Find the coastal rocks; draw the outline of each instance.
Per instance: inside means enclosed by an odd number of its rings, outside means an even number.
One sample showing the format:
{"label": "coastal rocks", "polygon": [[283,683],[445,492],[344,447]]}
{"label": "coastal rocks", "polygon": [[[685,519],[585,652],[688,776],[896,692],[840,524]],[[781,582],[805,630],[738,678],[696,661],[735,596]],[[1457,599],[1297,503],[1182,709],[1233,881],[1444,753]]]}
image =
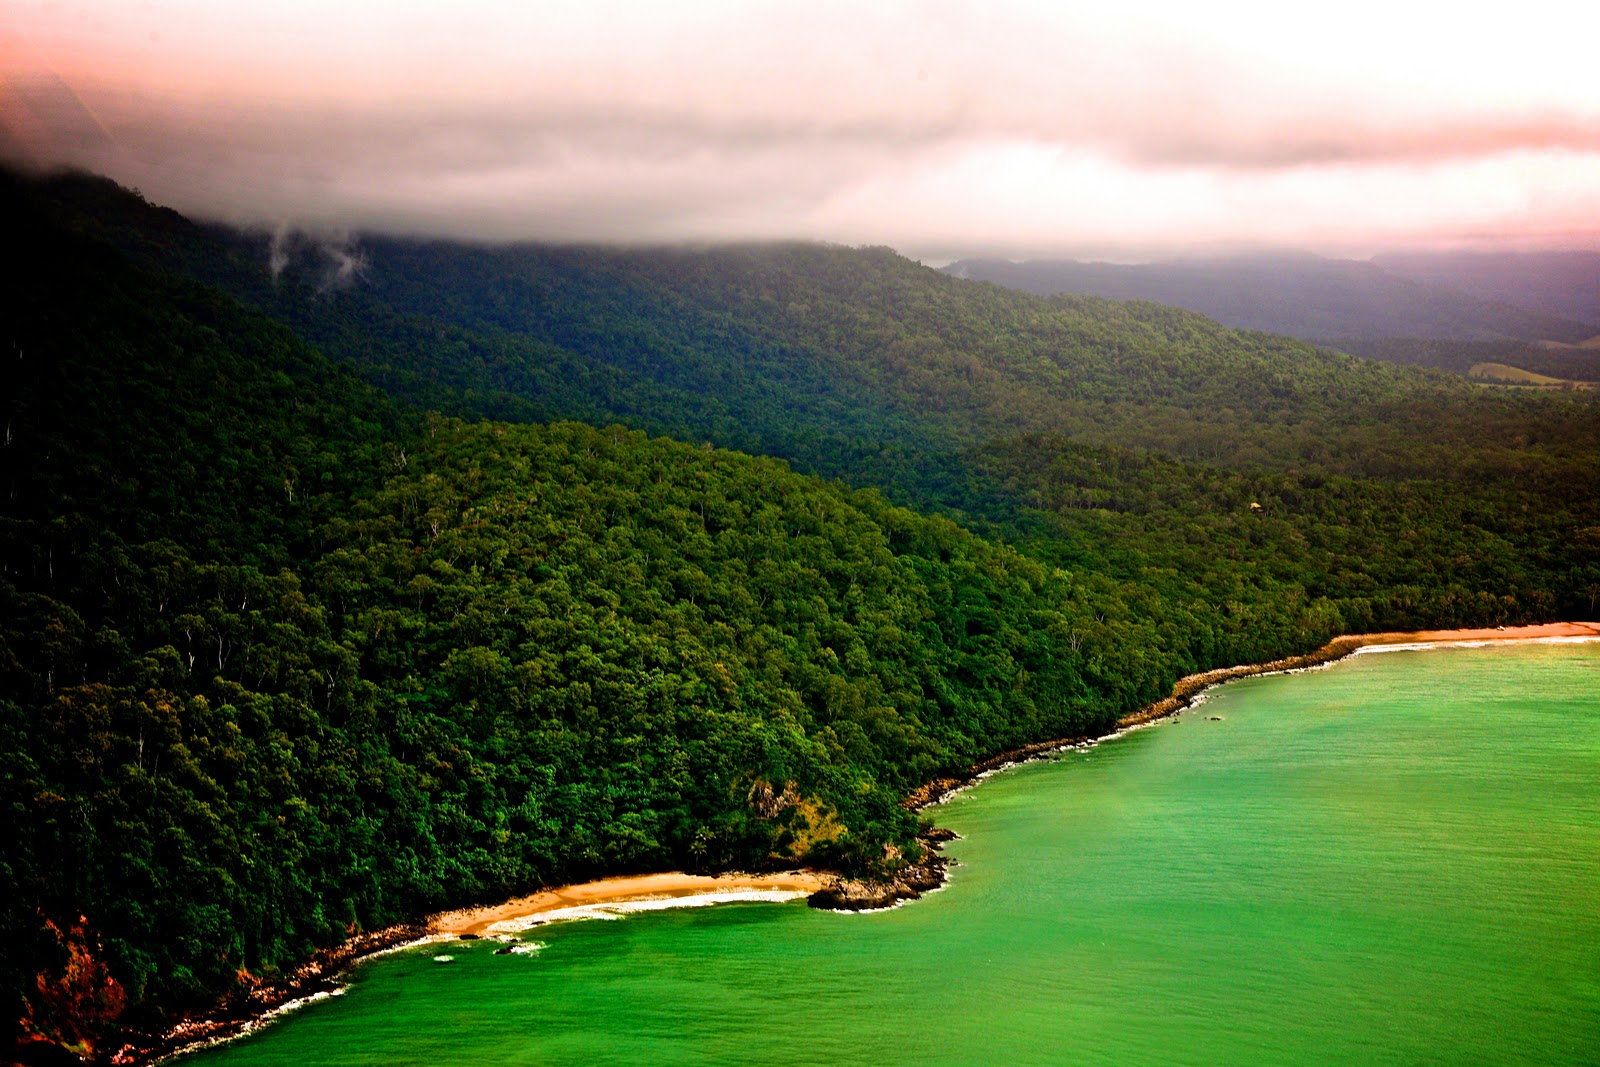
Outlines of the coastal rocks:
{"label": "coastal rocks", "polygon": [[808,899],[809,906],[822,910],[861,911],[888,907],[907,896],[898,882],[852,880],[842,880],[815,892]]}
{"label": "coastal rocks", "polygon": [[808,899],[809,906],[822,910],[863,911],[887,908],[905,900],[913,900],[944,885],[949,861],[937,854],[943,843],[958,837],[953,831],[935,827],[918,836],[921,852],[918,862],[899,869],[892,877],[881,879],[839,879],[814,892]]}
{"label": "coastal rocks", "polygon": [[[127,1003],[126,993],[107,968],[98,932],[90,929],[88,919],[80,915],[75,923],[58,923],[41,917],[39,933],[55,941],[62,963],[58,973],[42,972],[35,977],[38,1000],[24,1003],[24,1013],[17,1025],[13,1055],[19,1063],[75,1062],[76,1056],[66,1049],[82,1050],[95,1058],[105,1037],[114,1034]],[[0,1059],[6,1058],[5,1040],[0,1036]]]}
{"label": "coastal rocks", "polygon": [[942,858],[932,862],[903,868],[893,879],[842,879],[815,892],[808,899],[809,906],[822,910],[864,911],[886,908],[904,900],[918,899],[923,893],[939,888],[944,880],[946,863]]}
{"label": "coastal rocks", "polygon": [[970,776],[965,778],[947,777],[937,778],[912,791],[903,802],[903,808],[914,811],[929,806],[970,781]]}
{"label": "coastal rocks", "polygon": [[750,788],[747,799],[752,809],[763,818],[769,819],[773,818],[786,808],[793,806],[801,799],[795,791],[795,782],[786,782],[781,792],[776,790],[771,783],[758,777]]}

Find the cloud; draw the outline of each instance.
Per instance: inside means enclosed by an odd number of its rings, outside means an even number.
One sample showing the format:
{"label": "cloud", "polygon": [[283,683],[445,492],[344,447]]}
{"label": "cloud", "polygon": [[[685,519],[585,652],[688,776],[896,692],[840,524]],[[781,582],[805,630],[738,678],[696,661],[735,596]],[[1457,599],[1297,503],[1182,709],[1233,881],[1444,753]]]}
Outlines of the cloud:
{"label": "cloud", "polygon": [[1314,240],[1322,247],[1458,237],[1543,240],[1570,233],[1596,205],[1600,89],[1587,75],[1585,26],[1550,35],[1535,4],[1509,25],[1434,22],[1390,3],[1343,6],[1339,18],[1229,2],[1116,12],[1089,5],[923,3],[775,5],[472,5],[448,18],[431,6],[287,3],[250,9],[177,0],[164,6],[91,5],[87,22],[51,5],[19,5],[1,121],[29,158],[97,168],[183,210],[240,222],[420,232],[498,239],[643,241],[791,236],[890,243],[905,250],[1077,250],[1122,244],[1147,248]]}
{"label": "cloud", "polygon": [[273,231],[268,247],[268,270],[275,285],[291,261],[290,230],[286,224],[280,223]]}

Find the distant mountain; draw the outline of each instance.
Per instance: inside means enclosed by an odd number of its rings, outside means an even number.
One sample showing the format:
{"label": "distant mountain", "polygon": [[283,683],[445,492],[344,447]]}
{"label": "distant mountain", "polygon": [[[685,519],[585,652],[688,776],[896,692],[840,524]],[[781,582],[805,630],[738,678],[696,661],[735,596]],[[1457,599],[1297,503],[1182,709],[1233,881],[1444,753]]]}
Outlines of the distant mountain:
{"label": "distant mountain", "polygon": [[943,269],[957,277],[986,281],[1042,295],[1089,295],[1121,300],[1146,300],[1200,312],[1230,327],[1281,333],[1308,340],[1351,339],[1369,340],[1402,337],[1472,341],[1535,340],[1580,341],[1600,331],[1591,322],[1600,321],[1600,304],[1590,320],[1557,313],[1547,306],[1532,310],[1506,302],[1507,298],[1465,292],[1431,281],[1405,277],[1377,263],[1322,258],[1310,255],[1277,255],[1216,259],[1194,259],[1135,265],[1066,261],[961,260]]}
{"label": "distant mountain", "polygon": [[1547,314],[1565,317],[1587,323],[1600,323],[1600,252],[1552,252],[1548,253],[1477,253],[1401,254],[1376,257],[1373,262],[1392,274],[1430,284],[1447,286],[1484,299],[1501,301]]}

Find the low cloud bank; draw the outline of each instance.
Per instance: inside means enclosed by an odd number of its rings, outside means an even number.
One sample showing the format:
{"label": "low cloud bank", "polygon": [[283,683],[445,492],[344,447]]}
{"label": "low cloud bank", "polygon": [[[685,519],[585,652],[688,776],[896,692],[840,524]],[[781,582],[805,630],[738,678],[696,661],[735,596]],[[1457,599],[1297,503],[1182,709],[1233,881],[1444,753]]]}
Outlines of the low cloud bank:
{"label": "low cloud bank", "polygon": [[1348,254],[1413,244],[1583,245],[1600,215],[1600,90],[1569,51],[1589,37],[1500,26],[1491,34],[1357,7],[1320,23],[1224,4],[1201,17],[1181,5],[1132,16],[1054,5],[875,4],[870,14],[827,4],[801,14],[768,5],[717,4],[667,11],[625,3],[561,14],[476,5],[451,20],[418,6],[306,5],[242,14],[184,2],[154,10],[90,4],[88,20],[51,5],[20,5],[11,36],[1,38],[0,153],[40,165],[71,164],[106,173],[184,211],[235,222],[333,232],[372,230],[481,238],[637,242],[795,237],[886,244],[933,259],[976,254],[1133,256],[1291,244]]}

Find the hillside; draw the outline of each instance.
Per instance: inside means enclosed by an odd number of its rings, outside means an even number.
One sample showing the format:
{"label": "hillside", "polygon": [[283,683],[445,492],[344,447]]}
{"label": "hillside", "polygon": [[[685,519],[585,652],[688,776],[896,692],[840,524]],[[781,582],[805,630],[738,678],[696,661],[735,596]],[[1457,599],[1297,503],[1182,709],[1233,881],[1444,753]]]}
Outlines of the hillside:
{"label": "hillside", "polygon": [[1585,390],[1594,388],[1598,383],[1587,380],[1566,379],[1537,373],[1519,367],[1491,362],[1473,364],[1468,373],[1474,379],[1531,386],[1547,389],[1568,389]]}
{"label": "hillside", "polygon": [[[801,245],[629,250],[589,247],[489,246],[368,238],[348,247],[199,226],[121,194],[106,182],[67,177],[42,188],[68,224],[108,240],[151,269],[176,271],[221,288],[271,316],[398,398],[466,417],[611,422],[788,459],[800,469],[882,487],[900,504],[978,510],[1009,522],[1018,505],[965,482],[965,450],[1020,433],[1051,433],[1102,446],[1157,449],[1196,460],[1352,475],[1453,477],[1452,468],[1427,458],[1438,450],[1503,448],[1482,426],[1553,414],[1485,401],[1463,381],[1359,361],[1286,338],[1238,331],[1172,308],[1083,297],[1044,298],[952,278],[884,250]],[[1564,434],[1592,435],[1592,420],[1579,412]],[[342,279],[335,268],[347,260],[360,266]]]}
{"label": "hillside", "polygon": [[[1063,652],[1067,633],[1117,601],[1109,582],[1060,573],[864,494],[794,475],[782,463],[570,424],[539,428],[425,419],[399,409],[269,321],[191,283],[129,271],[116,254],[40,224],[11,199],[7,223],[35,267],[31,289],[5,298],[15,360],[7,360],[0,700],[7,808],[15,835],[5,851],[4,982],[33,1031],[100,1048],[119,1025],[151,1029],[256,975],[270,977],[320,945],[428,910],[605,871],[808,862],[869,870],[916,828],[897,800],[922,779],[1029,737],[1094,729],[1158,692],[1178,660],[1115,671]],[[762,816],[749,799],[769,782],[786,801]],[[1137,624],[1092,624],[1109,651]]]}
{"label": "hillside", "polygon": [[1018,744],[1100,729],[1193,671],[1310,650],[1340,631],[1533,621],[1592,612],[1600,595],[1600,421],[1592,397],[1489,391],[1441,374],[1390,367],[1148,304],[1031,296],[941,275],[885,250],[796,245],[701,249],[490,248],[385,239],[338,247],[293,241],[274,276],[266,237],[195,224],[102,181],[78,178],[0,185],[0,213],[29,276],[0,297],[8,347],[0,387],[0,767],[12,840],[0,855],[0,979],[26,1034],[106,1054],[126,1032],[159,1030],[362,930],[599,872],[813,863],[870,875],[914,855],[917,823],[898,803],[917,784]]}

